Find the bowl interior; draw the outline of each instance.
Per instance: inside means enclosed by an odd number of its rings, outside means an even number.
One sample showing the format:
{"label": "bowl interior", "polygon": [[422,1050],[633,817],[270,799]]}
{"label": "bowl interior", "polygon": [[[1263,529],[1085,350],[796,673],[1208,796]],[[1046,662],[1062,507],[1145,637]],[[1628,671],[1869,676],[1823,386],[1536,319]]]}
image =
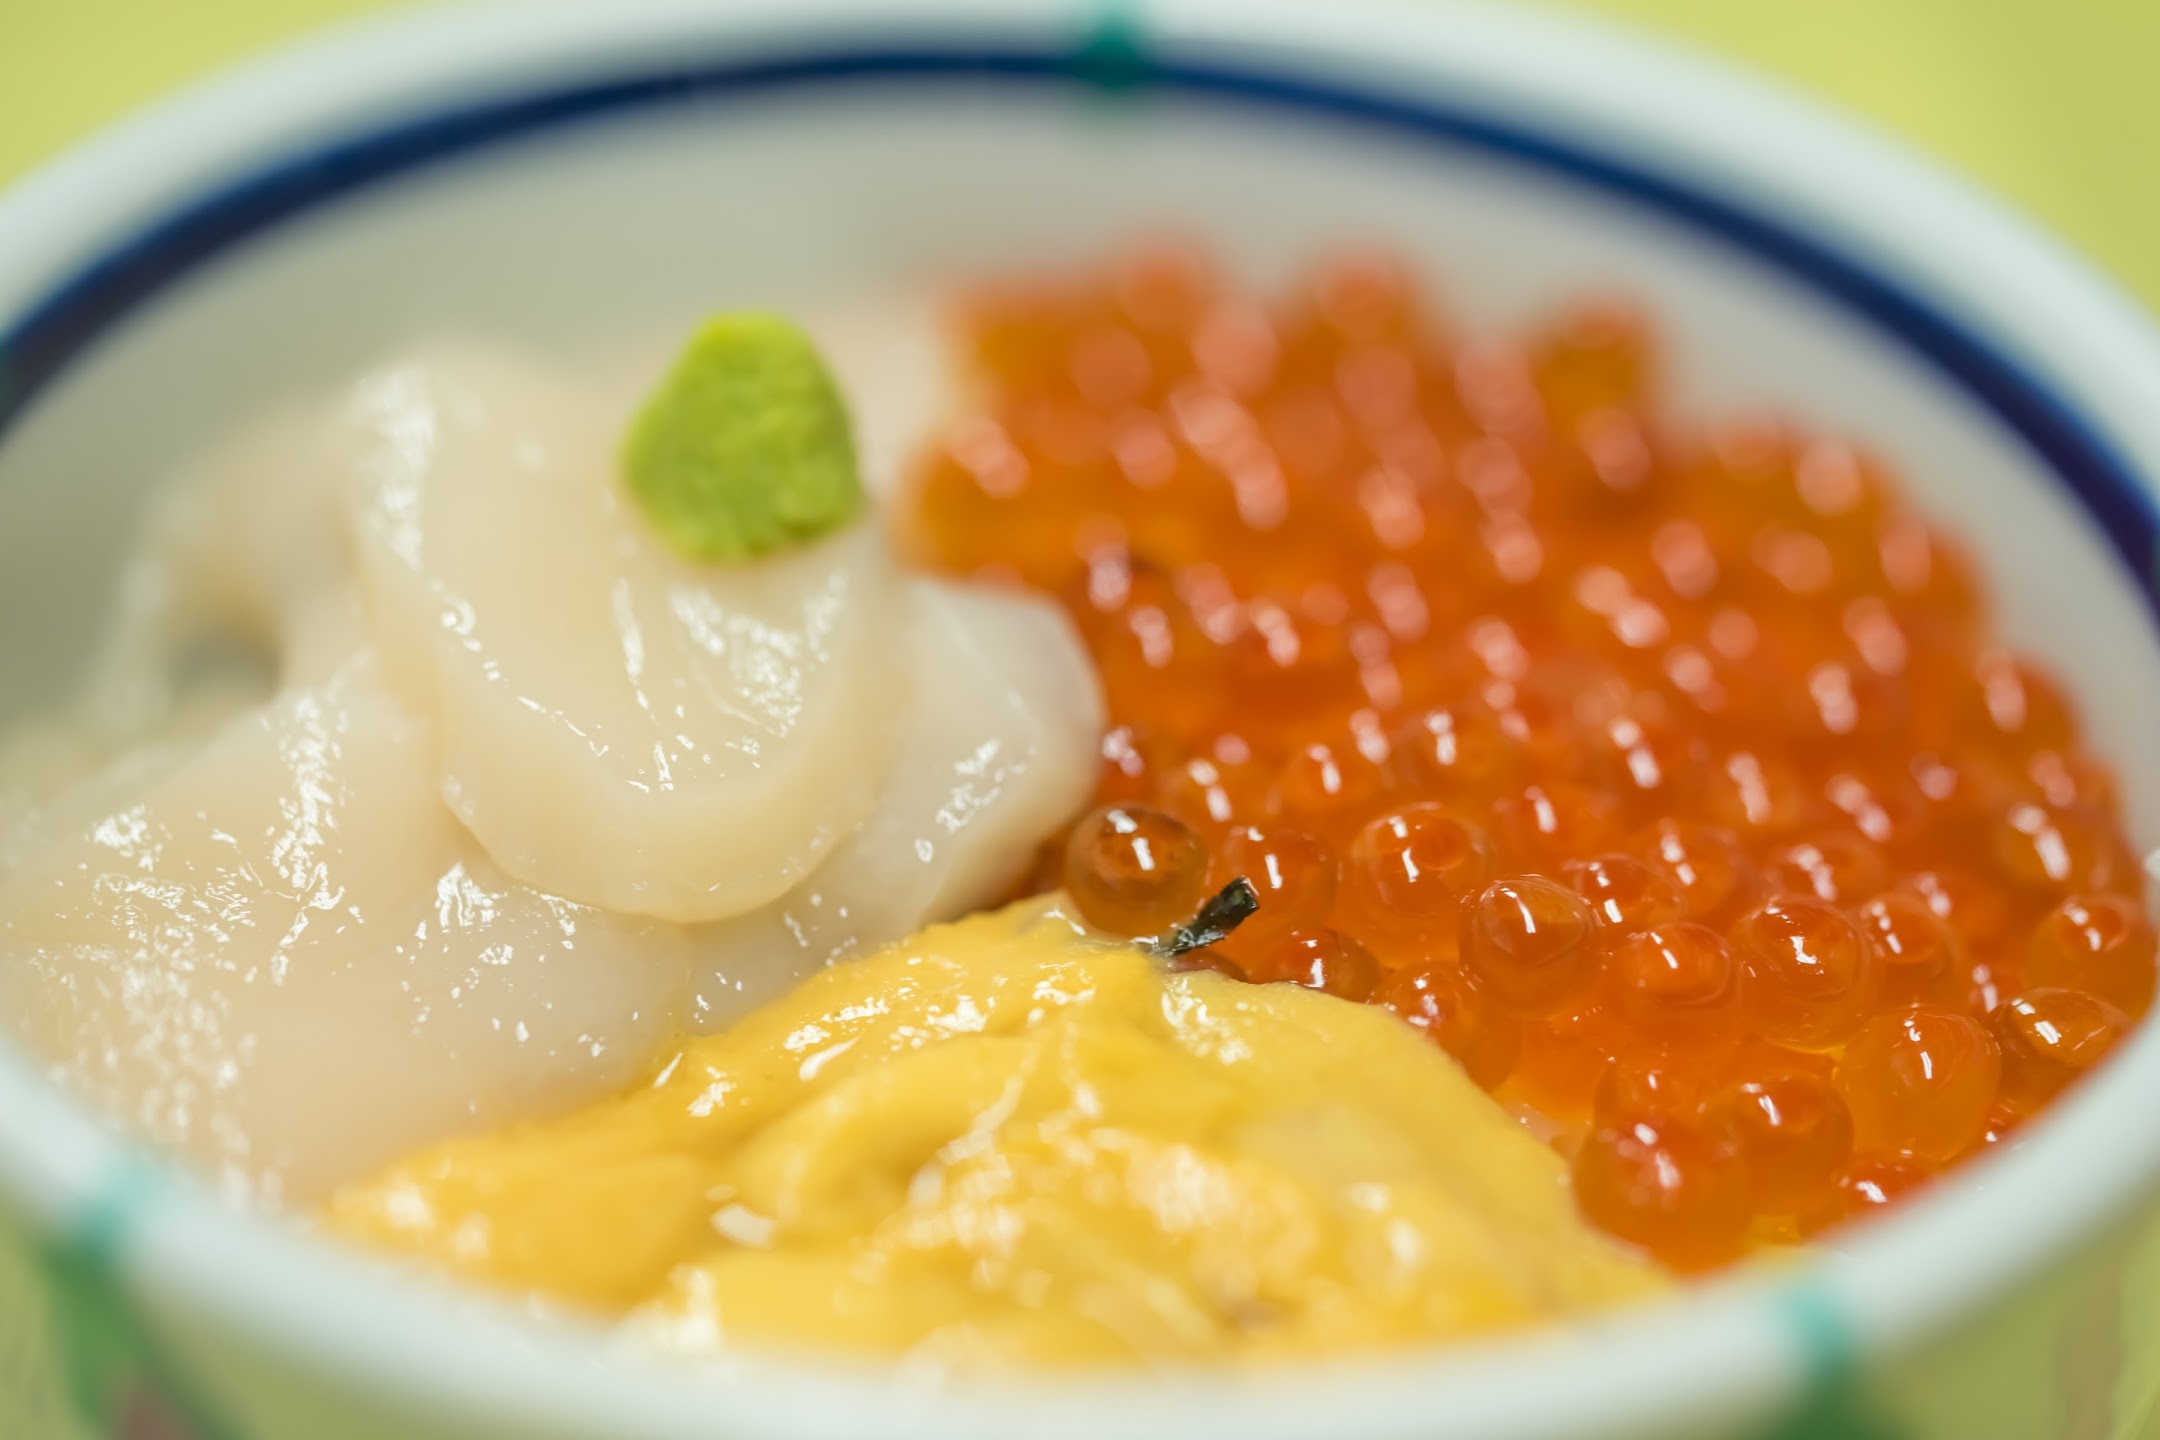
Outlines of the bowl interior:
{"label": "bowl interior", "polygon": [[[967,276],[1080,259],[1138,231],[1187,231],[1264,281],[1340,241],[1379,240],[1414,259],[1452,320],[1468,333],[1502,332],[1571,296],[1616,290],[1641,300],[1663,334],[1675,410],[1694,419],[1765,410],[1862,442],[1888,460],[1909,492],[1980,557],[2007,638],[2056,667],[2082,705],[2091,743],[2119,768],[2134,841],[2160,845],[2160,763],[2145,737],[2160,706],[2160,639],[2143,581],[2121,562],[2119,540],[2070,498],[2059,475],[1980,393],[1903,341],[1883,317],[1838,301],[1784,260],[1638,189],[1591,181],[1507,135],[1372,121],[1282,88],[1160,84],[1132,94],[1043,75],[986,75],[958,66],[947,72],[830,74],[606,110],[436,156],[304,209],[176,279],[100,339],[0,431],[0,723],[54,701],[94,643],[143,497],[173,467],[270,402],[338,382],[409,342],[442,333],[474,334],[574,356],[633,345],[654,352],[710,309],[747,305],[800,309],[843,326],[849,313],[908,313]],[[857,399],[878,424],[880,396]]]}

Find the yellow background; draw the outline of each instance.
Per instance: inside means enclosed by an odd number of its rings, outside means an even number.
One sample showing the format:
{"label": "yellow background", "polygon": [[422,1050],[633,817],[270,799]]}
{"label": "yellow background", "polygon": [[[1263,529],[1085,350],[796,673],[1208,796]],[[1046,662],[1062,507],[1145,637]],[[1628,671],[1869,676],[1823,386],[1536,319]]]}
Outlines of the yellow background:
{"label": "yellow background", "polygon": [[[1574,0],[1578,8],[1637,19],[1779,74],[1905,135],[2035,214],[2160,308],[2160,0]],[[0,0],[0,184],[117,114],[242,54],[322,23],[385,7],[382,0]]]}

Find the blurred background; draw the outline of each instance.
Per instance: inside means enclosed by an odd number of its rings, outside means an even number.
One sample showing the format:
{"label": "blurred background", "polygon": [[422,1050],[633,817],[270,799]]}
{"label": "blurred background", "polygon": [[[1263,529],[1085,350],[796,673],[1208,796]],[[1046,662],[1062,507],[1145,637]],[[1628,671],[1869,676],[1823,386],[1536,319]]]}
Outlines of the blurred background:
{"label": "blurred background", "polygon": [[[2160,0],[1541,0],[1637,23],[1754,65],[1893,130],[2042,219],[2160,311],[2160,169],[2152,160],[2160,129]],[[387,7],[384,0],[0,0],[0,185],[114,117],[217,67],[310,29]]]}

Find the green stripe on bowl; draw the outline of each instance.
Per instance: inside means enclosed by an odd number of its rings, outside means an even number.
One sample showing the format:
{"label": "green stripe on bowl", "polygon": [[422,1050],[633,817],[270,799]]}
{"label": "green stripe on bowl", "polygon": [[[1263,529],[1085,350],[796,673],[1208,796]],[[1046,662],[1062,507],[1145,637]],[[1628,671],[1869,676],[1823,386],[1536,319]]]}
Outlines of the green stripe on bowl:
{"label": "green stripe on bowl", "polygon": [[1756,1433],[1756,1440],[1907,1440],[1911,1433],[1867,1394],[1859,1372],[1859,1347],[1853,1328],[1834,1299],[1820,1286],[1803,1283],[1784,1291],[1774,1306],[1801,1359],[1804,1376],[1804,1393],[1790,1410]]}
{"label": "green stripe on bowl", "polygon": [[237,1440],[233,1431],[213,1421],[193,1392],[183,1369],[164,1354],[140,1318],[119,1277],[119,1265],[144,1216],[154,1208],[165,1183],[162,1172],[145,1158],[131,1154],[113,1167],[58,1237],[48,1244],[42,1257],[50,1300],[55,1365],[79,1419],[94,1434],[125,1440],[138,1436],[170,1437],[174,1440]]}
{"label": "green stripe on bowl", "polygon": [[1107,91],[1118,92],[1134,89],[1146,81],[1152,67],[1147,57],[1146,25],[1135,0],[1103,0],[1087,25],[1070,63],[1073,74]]}

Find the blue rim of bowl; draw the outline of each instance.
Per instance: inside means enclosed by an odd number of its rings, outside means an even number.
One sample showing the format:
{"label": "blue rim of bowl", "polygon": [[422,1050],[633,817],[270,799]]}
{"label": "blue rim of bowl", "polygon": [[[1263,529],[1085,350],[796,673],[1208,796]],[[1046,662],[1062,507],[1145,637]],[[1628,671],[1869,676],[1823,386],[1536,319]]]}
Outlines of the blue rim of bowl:
{"label": "blue rim of bowl", "polygon": [[439,110],[293,155],[174,209],[67,277],[0,336],[0,443],[41,392],[136,309],[243,242],[336,199],[471,151],[621,113],[686,104],[703,105],[809,87],[859,84],[992,83],[1015,89],[1067,88],[1192,98],[1373,128],[1520,164],[1627,201],[1706,234],[1806,285],[1918,355],[2021,438],[2082,504],[2126,563],[2148,607],[2160,617],[2160,502],[2102,431],[2050,385],[1942,307],[1847,250],[1687,179],[1570,137],[1493,114],[1444,93],[1407,100],[1275,69],[1149,53],[1135,25],[1114,8],[1080,45],[1059,47],[996,43],[824,50],[743,62],[718,60],[647,69]]}

